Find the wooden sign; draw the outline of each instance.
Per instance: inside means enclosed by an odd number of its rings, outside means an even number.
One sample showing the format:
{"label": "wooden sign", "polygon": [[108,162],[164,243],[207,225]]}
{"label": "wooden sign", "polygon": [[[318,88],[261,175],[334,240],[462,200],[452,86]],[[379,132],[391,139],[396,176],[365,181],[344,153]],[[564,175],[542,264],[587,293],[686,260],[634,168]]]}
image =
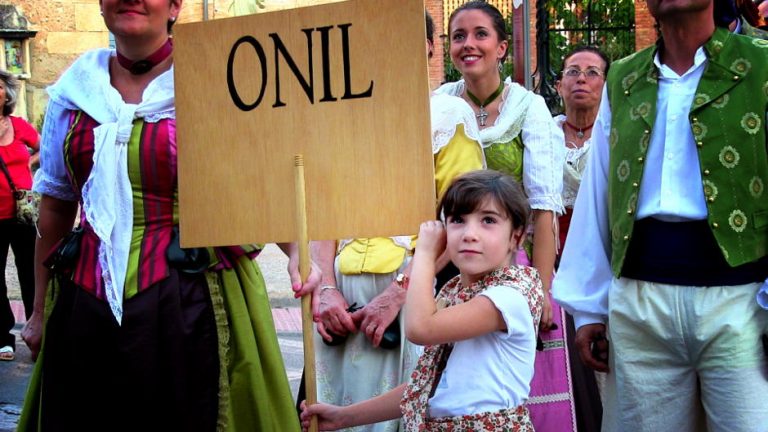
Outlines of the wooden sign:
{"label": "wooden sign", "polygon": [[435,197],[431,145],[423,0],[354,0],[345,2],[182,25],[175,29],[174,53],[177,117],[181,242],[186,247],[293,241],[298,239],[294,193],[294,157],[302,154],[305,164],[308,236],[315,240],[415,234],[421,221],[434,218]]}

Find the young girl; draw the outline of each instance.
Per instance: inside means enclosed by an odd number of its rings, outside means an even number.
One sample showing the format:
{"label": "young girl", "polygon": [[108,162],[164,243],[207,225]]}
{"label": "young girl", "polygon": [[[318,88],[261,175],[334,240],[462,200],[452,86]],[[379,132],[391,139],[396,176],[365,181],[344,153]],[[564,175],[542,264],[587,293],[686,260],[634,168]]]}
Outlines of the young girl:
{"label": "young girl", "polygon": [[[538,274],[532,267],[510,266],[521,239],[529,211],[526,199],[518,183],[507,175],[494,171],[474,171],[458,177],[442,198],[440,209],[445,221],[428,221],[421,225],[407,296],[405,312],[406,334],[411,341],[426,347],[409,382],[377,397],[344,407],[321,404],[303,407],[302,422],[306,429],[312,415],[317,415],[320,430],[332,430],[402,417],[407,431],[459,430],[496,431],[510,430],[534,431],[524,405],[527,399],[533,372],[537,331],[541,315],[543,291]],[[432,297],[436,260],[445,249],[461,274],[446,284],[436,299]]]}

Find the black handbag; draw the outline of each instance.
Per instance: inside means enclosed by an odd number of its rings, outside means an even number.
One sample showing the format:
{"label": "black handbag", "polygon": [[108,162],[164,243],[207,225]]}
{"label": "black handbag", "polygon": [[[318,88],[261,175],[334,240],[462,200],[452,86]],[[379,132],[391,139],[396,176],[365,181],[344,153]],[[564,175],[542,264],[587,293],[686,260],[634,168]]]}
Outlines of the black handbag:
{"label": "black handbag", "polygon": [[[401,339],[400,332],[399,320],[396,318],[387,328],[382,336],[379,347],[385,349],[394,349],[400,346]],[[337,346],[342,344],[346,341],[347,337],[328,332],[332,339],[331,341],[328,341],[323,338],[324,343],[329,346]],[[352,313],[362,308],[362,306],[357,306],[357,303],[354,303],[347,308],[347,312]]]}

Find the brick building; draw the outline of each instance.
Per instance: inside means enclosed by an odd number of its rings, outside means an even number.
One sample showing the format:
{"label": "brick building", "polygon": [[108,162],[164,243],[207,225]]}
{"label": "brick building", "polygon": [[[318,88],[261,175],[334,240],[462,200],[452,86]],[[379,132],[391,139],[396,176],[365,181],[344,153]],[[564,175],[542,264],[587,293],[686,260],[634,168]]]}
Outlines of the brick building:
{"label": "brick building", "polygon": [[[100,15],[99,0],[0,0],[0,4],[11,4],[26,18],[37,33],[30,43],[30,76],[25,78],[26,90],[26,112],[16,112],[37,124],[43,114],[47,99],[44,89],[56,80],[61,73],[77,56],[89,49],[110,46],[109,34]],[[185,0],[179,21],[188,22],[226,17],[235,15],[234,0]],[[652,21],[643,2],[635,2],[636,12],[636,47],[641,48],[653,43],[655,36]],[[445,22],[450,11],[466,0],[425,0],[426,8],[434,18],[436,26],[436,37],[445,32]],[[342,0],[262,0],[265,7],[259,10],[267,11],[334,2]],[[434,87],[443,80],[443,47],[441,43],[436,43],[434,56],[430,64],[430,82]],[[535,60],[535,8],[532,4],[530,14],[533,50],[532,56]],[[511,9],[512,0],[489,0],[505,12]]]}

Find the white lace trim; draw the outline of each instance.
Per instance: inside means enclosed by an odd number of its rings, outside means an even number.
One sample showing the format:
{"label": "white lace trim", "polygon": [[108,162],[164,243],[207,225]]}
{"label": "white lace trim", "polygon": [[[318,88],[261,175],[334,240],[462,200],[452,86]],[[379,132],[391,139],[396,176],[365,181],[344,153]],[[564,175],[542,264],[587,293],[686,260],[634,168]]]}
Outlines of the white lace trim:
{"label": "white lace trim", "polygon": [[156,113],[148,114],[144,116],[144,121],[148,123],[156,123],[162,120],[167,119],[171,119],[176,120],[175,113],[175,109],[172,110],[170,110]]}
{"label": "white lace trim", "polygon": [[433,154],[436,154],[446,146],[455,135],[458,125],[463,125],[466,136],[471,139],[480,142],[480,133],[474,113],[471,108],[463,99],[445,94],[434,94],[430,100],[432,136],[432,148]]}
{"label": "white lace trim", "polygon": [[[493,125],[480,131],[481,143],[485,149],[495,143],[508,142],[512,140],[520,134],[527,113],[533,98],[534,94],[513,81],[508,76],[505,81],[506,88],[502,95],[499,115]],[[465,83],[463,79],[456,82],[445,84],[436,90],[436,94],[446,94],[459,97],[465,92]]]}

